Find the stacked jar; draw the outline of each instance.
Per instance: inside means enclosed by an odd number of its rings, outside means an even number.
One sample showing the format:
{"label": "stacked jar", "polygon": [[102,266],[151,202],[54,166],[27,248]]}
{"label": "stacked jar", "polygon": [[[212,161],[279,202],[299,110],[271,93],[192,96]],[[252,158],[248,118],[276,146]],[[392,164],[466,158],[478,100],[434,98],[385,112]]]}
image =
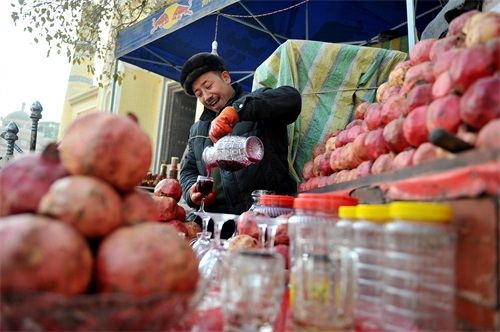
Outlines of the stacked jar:
{"label": "stacked jar", "polygon": [[455,267],[456,233],[451,224],[452,212],[450,207],[443,204],[424,202],[395,202],[390,204],[390,212],[393,222],[385,226],[385,246],[386,250],[384,275],[383,308],[384,330],[389,331],[407,331],[411,330],[440,331],[454,331]]}
{"label": "stacked jar", "polygon": [[290,279],[290,300],[295,331],[351,331],[353,326],[352,303],[354,290],[352,280],[353,275],[351,257],[344,255],[334,243],[335,226],[338,219],[338,210],[340,206],[357,204],[357,199],[329,194],[299,194],[294,201],[295,214],[289,219],[288,232],[290,240],[290,256],[291,260]]}
{"label": "stacked jar", "polygon": [[259,204],[252,210],[255,212],[263,213],[268,215],[273,218],[284,215],[290,215],[294,210],[294,196],[278,195],[261,195],[259,198]]}
{"label": "stacked jar", "polygon": [[357,206],[340,206],[339,209],[339,219],[336,225],[334,237],[337,244],[352,249],[353,233],[353,229],[352,224],[356,221],[357,217],[356,213],[357,211]]}
{"label": "stacked jar", "polygon": [[357,206],[356,212],[357,220],[353,225],[353,248],[357,256],[356,269],[356,286],[357,291],[354,314],[355,318],[356,331],[382,331],[382,296],[384,249],[384,225],[390,221],[389,206],[377,204],[362,204]]}

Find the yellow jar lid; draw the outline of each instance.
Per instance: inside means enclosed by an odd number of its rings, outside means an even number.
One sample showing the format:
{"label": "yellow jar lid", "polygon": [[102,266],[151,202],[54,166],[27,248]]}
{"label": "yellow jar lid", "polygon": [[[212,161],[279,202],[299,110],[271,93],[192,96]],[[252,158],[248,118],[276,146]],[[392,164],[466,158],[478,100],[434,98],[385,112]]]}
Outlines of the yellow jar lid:
{"label": "yellow jar lid", "polygon": [[411,221],[413,220],[418,221],[441,222],[445,223],[451,221],[452,217],[452,210],[450,206],[445,204],[428,202],[401,202],[393,202],[389,204],[391,217],[395,219],[399,219]]}
{"label": "yellow jar lid", "polygon": [[357,217],[356,212],[357,206],[340,206],[338,211],[340,219],[341,218],[352,219],[356,219]]}
{"label": "yellow jar lid", "polygon": [[358,219],[367,219],[375,222],[384,223],[390,221],[391,217],[389,213],[389,206],[384,204],[361,204],[357,205],[356,214]]}

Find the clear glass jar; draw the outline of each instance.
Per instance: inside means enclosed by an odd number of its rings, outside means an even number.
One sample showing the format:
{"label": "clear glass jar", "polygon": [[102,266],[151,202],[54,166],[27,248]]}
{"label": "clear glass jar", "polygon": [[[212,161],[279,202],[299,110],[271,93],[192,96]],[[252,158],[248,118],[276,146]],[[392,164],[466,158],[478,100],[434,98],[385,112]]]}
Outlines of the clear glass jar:
{"label": "clear glass jar", "polygon": [[255,207],[253,211],[267,214],[268,215],[273,218],[277,217],[281,215],[286,215],[292,213],[294,210],[293,204],[294,204],[294,196],[278,195],[263,195],[259,197],[259,204]]}
{"label": "clear glass jar", "polygon": [[356,209],[357,221],[352,225],[353,229],[353,249],[357,256],[356,269],[356,280],[357,290],[355,310],[354,314],[355,318],[356,329],[362,331],[381,331],[382,323],[382,310],[381,306],[382,300],[383,273],[384,265],[384,225],[391,220],[388,205],[374,204],[359,204]]}
{"label": "clear glass jar", "polygon": [[395,202],[390,204],[390,213],[393,221],[385,226],[385,245],[386,251],[385,258],[383,298],[383,313],[384,327],[386,331],[404,331],[413,330],[436,331],[455,331],[454,311],[455,291],[455,265],[456,233],[451,223],[452,217],[452,210],[448,205],[426,202]]}
{"label": "clear glass jar", "polygon": [[256,207],[259,206],[259,200],[260,196],[265,195],[274,195],[275,193],[275,191],[271,190],[266,190],[260,189],[262,190],[254,190],[251,194],[252,200],[252,204],[248,211],[252,211],[255,210]]}
{"label": "clear glass jar", "polygon": [[353,327],[353,317],[352,313],[354,292],[352,258],[349,251],[334,245],[333,235],[338,217],[338,207],[345,205],[357,205],[357,199],[329,194],[299,194],[294,201],[295,214],[289,219],[288,228],[290,243],[291,270],[290,275],[290,302],[293,314],[293,323],[295,331],[350,331]]}

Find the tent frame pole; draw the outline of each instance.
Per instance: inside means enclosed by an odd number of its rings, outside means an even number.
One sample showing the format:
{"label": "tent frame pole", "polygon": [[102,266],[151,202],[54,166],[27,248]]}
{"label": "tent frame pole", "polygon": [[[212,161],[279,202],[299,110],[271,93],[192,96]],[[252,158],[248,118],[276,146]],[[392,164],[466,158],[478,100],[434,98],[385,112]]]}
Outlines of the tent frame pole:
{"label": "tent frame pole", "polygon": [[415,3],[413,2],[414,0],[406,0],[407,14],[408,37],[408,47],[410,54],[413,47],[416,43],[415,22],[415,11],[416,1],[418,0],[415,0]]}

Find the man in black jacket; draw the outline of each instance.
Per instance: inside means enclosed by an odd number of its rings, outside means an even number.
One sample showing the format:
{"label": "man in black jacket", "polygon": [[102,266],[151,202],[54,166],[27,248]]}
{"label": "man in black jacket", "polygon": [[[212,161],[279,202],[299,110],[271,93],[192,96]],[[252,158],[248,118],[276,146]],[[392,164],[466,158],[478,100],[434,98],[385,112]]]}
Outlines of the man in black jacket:
{"label": "man in black jacket", "polygon": [[288,151],[287,125],[293,123],[300,113],[302,100],[299,93],[294,87],[284,86],[275,89],[262,88],[252,92],[245,92],[238,83],[231,84],[231,78],[224,60],[216,55],[208,53],[200,53],[191,57],[183,66],[180,76],[180,83],[187,94],[196,96],[205,107],[199,119],[190,129],[187,151],[180,174],[180,181],[183,191],[183,197],[188,205],[198,210],[202,196],[196,189],[197,175],[207,175],[207,169],[202,159],[202,154],[205,147],[213,145],[217,140],[228,134],[247,137],[256,135],[264,144],[264,156],[261,162],[253,164],[234,172],[225,171],[218,168],[211,170],[210,176],[214,178],[214,190],[205,199],[205,211],[210,212],[240,214],[248,210],[252,202],[251,192],[258,189],[274,190],[278,195],[291,195],[297,192],[297,183],[290,175],[287,161]]}

